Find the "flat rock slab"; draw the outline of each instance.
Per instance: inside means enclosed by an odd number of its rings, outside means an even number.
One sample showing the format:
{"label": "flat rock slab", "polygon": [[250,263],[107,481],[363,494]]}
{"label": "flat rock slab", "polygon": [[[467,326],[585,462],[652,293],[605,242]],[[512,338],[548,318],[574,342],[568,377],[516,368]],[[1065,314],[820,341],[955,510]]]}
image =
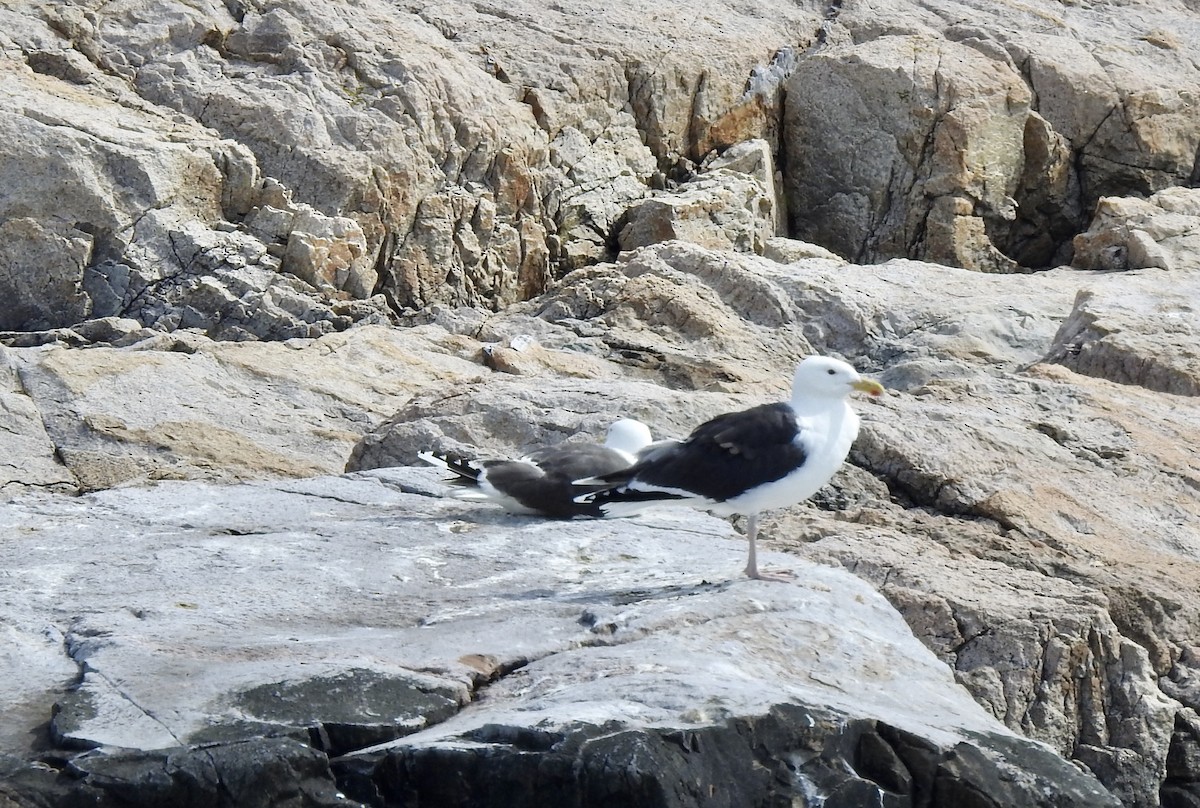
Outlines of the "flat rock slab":
{"label": "flat rock slab", "polygon": [[295,339],[282,342],[218,342],[188,331],[156,335],[119,348],[101,344],[81,351],[56,344],[0,350],[0,455],[21,459],[17,465],[0,464],[0,483],[90,491],[140,480],[200,479],[227,482],[271,476],[304,477],[340,471],[349,452],[362,433],[394,412],[397,403],[437,379],[469,383],[491,373],[472,357],[479,345],[466,345],[437,327],[402,330],[378,326],[367,326],[314,339]]}
{"label": "flat rock slab", "polygon": [[[0,505],[6,562],[1,584],[10,634],[26,651],[1,660],[0,697],[16,708],[0,737],[4,753],[29,756],[28,739],[46,720],[57,748],[88,750],[70,761],[71,775],[88,784],[114,760],[142,762],[272,737],[301,742],[270,747],[291,767],[310,767],[305,747],[343,758],[337,774],[366,802],[393,792],[397,765],[412,771],[403,788],[421,790],[422,761],[441,767],[467,749],[498,749],[497,765],[532,744],[561,762],[592,754],[624,731],[663,742],[682,730],[753,757],[740,726],[833,746],[811,788],[832,788],[830,762],[890,733],[887,744],[926,749],[928,763],[962,746],[1022,773],[1029,788],[1056,793],[1068,804],[1105,804],[1101,787],[1040,745],[1016,737],[982,710],[876,590],[844,571],[774,554],[766,560],[799,573],[792,585],[742,579],[745,545],[726,522],[691,511],[662,511],[632,519],[559,522],[517,516],[443,497],[437,471],[394,467],[336,477],[225,486],[175,481],[73,497],[27,493]],[[798,795],[801,780],[769,787]],[[468,766],[459,781],[482,775]]]}

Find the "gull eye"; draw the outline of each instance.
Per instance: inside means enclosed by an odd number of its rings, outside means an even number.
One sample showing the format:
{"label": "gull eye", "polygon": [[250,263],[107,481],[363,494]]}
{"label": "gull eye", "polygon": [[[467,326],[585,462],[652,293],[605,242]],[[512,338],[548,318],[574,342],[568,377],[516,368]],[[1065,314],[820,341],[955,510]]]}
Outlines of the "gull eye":
{"label": "gull eye", "polygon": [[827,374],[832,376],[836,374],[836,370],[832,368],[830,368],[826,370]]}

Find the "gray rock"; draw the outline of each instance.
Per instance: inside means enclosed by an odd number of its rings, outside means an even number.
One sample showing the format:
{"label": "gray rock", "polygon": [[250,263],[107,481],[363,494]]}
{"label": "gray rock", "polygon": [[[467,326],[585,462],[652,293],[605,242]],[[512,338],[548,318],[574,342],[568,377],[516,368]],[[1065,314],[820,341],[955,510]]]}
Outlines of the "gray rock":
{"label": "gray rock", "polygon": [[785,199],[780,188],[782,174],[778,169],[770,143],[760,138],[752,138],[738,141],[720,153],[712,152],[702,161],[701,168],[705,173],[722,168],[752,176],[760,182],[770,203],[772,213],[771,222],[771,236],[783,232],[786,219]]}
{"label": "gray rock", "polygon": [[[1047,357],[1080,373],[1168,393],[1193,396],[1200,392],[1200,368],[1197,364],[1192,314],[1199,287],[1195,278],[1196,250],[1200,245],[1200,192],[1190,189],[1170,189],[1146,199],[1103,199],[1090,229],[1076,238],[1076,264],[1114,270],[1130,270],[1119,291],[1091,286],[1081,288],[1070,313],[1056,335]],[[1170,270],[1169,282],[1162,276],[1161,269]]]}
{"label": "gray rock", "polygon": [[794,239],[779,237],[773,237],[765,241],[763,255],[771,260],[786,264],[812,258],[820,258],[841,263],[846,263],[834,253],[817,245]]}
{"label": "gray rock", "polygon": [[[0,281],[0,297],[4,302],[0,312],[0,330],[37,330],[70,325],[87,318],[91,312],[90,301],[82,289],[84,270],[92,249],[92,239],[78,229],[49,231],[33,218],[6,218],[0,225],[0,267],[4,267],[4,274]],[[27,266],[37,267],[41,272],[36,273],[25,270]]]}
{"label": "gray rock", "polygon": [[[1185,185],[1196,171],[1196,14],[1169,6],[1114,8],[1104,16],[1078,5],[1047,11],[981,5],[964,18],[958,5],[893,3],[867,9],[664,7],[648,18],[636,3],[608,7],[601,26],[590,10],[526,5],[402,9],[375,1],[336,6],[306,3],[284,9],[166,6],[146,20],[123,7],[96,21],[74,5],[38,0],[7,13],[3,47],[9,113],[0,121],[6,226],[4,266],[21,268],[8,282],[10,327],[55,328],[86,317],[128,316],[169,331],[185,319],[221,338],[276,339],[346,328],[346,310],[331,316],[326,285],[361,300],[380,293],[396,312],[441,302],[496,309],[545,291],[558,274],[613,257],[626,208],[727,158],[738,164],[755,151],[773,218],[787,207],[792,232],[849,257],[922,257],[994,272],[1061,262],[1095,200]],[[289,301],[292,317],[245,318],[222,267],[226,259],[280,271],[275,261],[254,262],[214,241],[237,231],[285,258],[305,281]],[[261,213],[293,208],[343,222],[325,235],[289,230],[284,218]],[[830,78],[861,90],[868,103],[858,109]],[[201,278],[218,284],[221,293],[191,295]],[[858,143],[865,132],[884,133],[875,143]]]}
{"label": "gray rock", "polygon": [[[402,331],[362,328],[310,342],[226,345],[178,332],[121,349],[9,349],[62,457],[89,487],[152,475],[209,476],[296,473],[294,466],[267,463],[273,453],[295,452],[314,468],[339,467],[357,437],[400,410],[355,449],[354,469],[403,463],[420,447],[466,445],[506,454],[535,443],[597,436],[617,414],[636,414],[662,435],[678,435],[714,413],[778,398],[787,383],[778,359],[817,350],[844,354],[868,371],[883,370],[896,395],[863,407],[864,431],[853,459],[872,474],[850,467],[817,500],[832,516],[805,507],[780,519],[804,517],[802,532],[776,527],[774,534],[821,561],[835,560],[874,581],[971,692],[999,720],[1085,762],[1129,803],[1139,803],[1165,780],[1171,754],[1182,754],[1173,716],[1195,703],[1184,682],[1197,608],[1185,594],[1191,553],[1188,425],[1197,421],[1186,399],[1163,400],[1148,386],[1116,386],[1037,361],[1051,348],[1083,285],[1093,301],[1077,309],[1124,319],[1121,334],[1145,334],[1131,354],[1166,362],[1174,338],[1184,359],[1188,333],[1158,314],[1189,296],[1187,275],[1169,292],[1154,282],[1160,272],[1104,274],[1061,269],[1032,276],[985,275],[903,260],[869,267],[805,260],[790,264],[670,242],[630,253],[622,263],[573,272],[552,295],[488,316],[444,309],[429,316],[441,323]],[[481,363],[485,342],[506,346],[533,335],[539,347],[520,353],[519,375],[490,371]],[[229,407],[255,400],[254,416],[218,442]],[[928,548],[894,557],[879,549],[880,528],[898,545]],[[154,380],[155,406],[137,404],[140,377]],[[81,690],[92,700],[113,695],[93,676]],[[122,458],[114,447],[159,458],[159,466]],[[330,444],[330,413],[338,414],[341,434]],[[172,405],[161,393],[171,389],[190,391]],[[1099,319],[1090,339],[1110,339]],[[1001,582],[994,590],[979,584],[993,575]],[[27,643],[54,651],[53,639]],[[1177,569],[1171,580],[1155,570]]]}
{"label": "gray rock", "polygon": [[[778,515],[768,528],[780,546],[870,580],[997,725],[1042,741],[1089,769],[1127,805],[1193,805],[1197,793],[1195,302],[1200,23],[1193,6],[1158,3],[707,5],[425,4],[419,9],[365,0],[272,7],[28,2],[0,11],[0,340],[12,370],[1,399],[6,494],[139,484],[149,477],[236,480],[338,472],[360,437],[373,465],[403,462],[418,442],[468,440],[483,450],[595,433],[615,413],[641,411],[660,434],[682,434],[707,414],[779,397],[799,356],[820,350],[883,376],[895,394],[865,407],[863,438],[850,465],[811,505]],[[92,744],[101,729],[157,737],[177,732],[172,705],[148,717],[124,698],[125,679],[81,670],[62,648],[107,659],[98,645],[158,622],[149,610],[108,623],[79,600],[80,623],[18,620],[20,608],[77,585],[68,553],[44,558],[7,602],[6,733],[43,727],[60,702],[59,740]],[[882,263],[868,267],[762,248],[779,262],[682,242],[656,242],[618,255],[624,212],[717,170],[738,172],[758,183],[792,236],[812,235],[813,221],[833,223],[821,246],[867,243]],[[225,750],[239,732],[280,732],[328,748],[385,739],[402,731],[389,717],[354,721],[354,700],[326,703],[328,721],[232,709],[205,737]],[[838,729],[840,741],[862,737],[872,763],[849,767],[898,793],[923,785],[935,758],[938,772],[959,771],[968,754]],[[236,692],[306,694],[351,676],[401,716],[414,672],[369,666],[249,679]],[[211,562],[230,577],[255,575],[270,584],[244,597],[289,593],[296,579],[271,577],[286,533],[253,558]],[[721,225],[677,234],[751,245],[768,217],[701,204]],[[833,776],[807,766],[830,798],[855,805],[878,797],[836,757]],[[193,756],[180,768],[142,757],[134,766],[148,791],[198,775]],[[496,661],[473,656],[453,693],[474,692],[515,673]],[[958,802],[1011,797],[979,771],[970,797],[935,773],[932,788]],[[5,541],[36,541],[52,518],[16,509]],[[380,752],[353,775],[369,791],[409,752]],[[893,257],[922,256],[987,272],[1075,263],[1033,275],[980,274]],[[824,206],[849,188],[868,200],[829,217]],[[207,613],[214,646],[244,624]],[[662,761],[660,734],[636,730],[631,741]],[[744,762],[715,723],[703,741]],[[98,524],[90,513],[75,513],[69,543]],[[844,80],[871,103],[859,109],[831,84]],[[45,769],[18,766],[24,776],[80,784]],[[98,535],[128,537],[130,519],[112,521]],[[322,629],[372,621],[322,614]],[[565,746],[552,761],[593,765]],[[537,349],[515,351],[514,339],[532,337]]]}
{"label": "gray rock", "polygon": [[[1050,352],[1050,358],[1080,373],[1124,384],[1133,384],[1166,393],[1191,396],[1200,395],[1200,365],[1193,350],[1194,340],[1191,327],[1185,321],[1198,287],[1194,282],[1185,282],[1159,297],[1152,308],[1146,309],[1124,295],[1110,295],[1081,289],[1070,315],[1057,333]],[[1157,285],[1147,277],[1144,283]]]}
{"label": "gray rock", "polygon": [[1147,199],[1127,198],[1104,198],[1098,203],[1093,221],[1087,231],[1075,237],[1073,264],[1083,268],[1113,270],[1156,268],[1170,270],[1180,267],[1195,268],[1197,264],[1194,253],[1200,238],[1200,193],[1193,189],[1176,188],[1159,192]]}
{"label": "gray rock", "polygon": [[16,770],[3,782],[1,794],[17,803],[62,806],[86,804],[104,808],[127,806],[179,805],[266,806],[285,804],[314,808],[347,808],[358,805],[342,796],[330,775],[328,760],[323,754],[295,740],[280,738],[258,738],[249,741],[176,750],[166,754],[111,750],[76,757],[57,778],[48,768]]}
{"label": "gray rock", "polygon": [[[491,806],[559,794],[581,804],[645,800],[684,805],[706,797],[726,804],[785,799],[858,799],[867,794],[987,791],[994,805],[1116,805],[1097,783],[1042,746],[1015,736],[978,707],[877,592],[844,570],[802,562],[795,586],[740,580],[741,541],[723,521],[689,511],[569,524],[514,516],[437,497],[435,470],[393,469],[335,478],[221,487],[187,481],[101,492],[79,498],[27,495],[2,505],[17,541],[7,556],[11,589],[45,581],[9,614],[18,635],[48,623],[65,629],[60,653],[82,672],[79,687],[10,693],[56,707],[51,730],[62,744],[102,749],[67,756],[64,775],[10,765],[5,777],[10,793],[140,804],[230,782],[223,804],[239,805],[292,784],[310,805],[334,804],[333,784],[353,798],[374,803],[416,793],[428,804],[460,804],[464,795]],[[6,733],[5,748],[21,753],[22,726]],[[329,777],[323,753],[348,753]],[[103,541],[124,526],[120,543]]]}
{"label": "gray rock", "polygon": [[492,379],[471,386],[436,387],[412,399],[402,410],[364,436],[352,452],[345,470],[356,471],[417,463],[417,452],[424,450],[479,453],[494,457],[518,457],[531,447],[557,444],[570,439],[603,442],[607,427],[618,417],[631,417],[653,425],[656,439],[683,437],[697,424],[728,407],[728,397],[711,394],[678,394],[653,384],[608,379],[557,382],[552,390],[516,380]]}
{"label": "gray rock", "polygon": [[24,387],[17,371],[15,359],[8,349],[0,348],[0,378],[4,379],[0,391],[0,423],[4,436],[4,459],[0,464],[0,488],[26,486],[70,491],[75,489],[75,479],[56,457],[55,447],[47,432],[36,404]]}
{"label": "gray rock", "polygon": [[967,46],[928,36],[885,36],[843,47],[829,47],[800,62],[788,85],[785,126],[799,134],[787,141],[788,176],[785,181],[793,233],[855,260],[868,262],[893,257],[921,258],[984,271],[1013,271],[1013,262],[999,253],[983,231],[1002,226],[1015,217],[1014,195],[1023,165],[1023,141],[1029,101],[1029,92],[1014,69]]}
{"label": "gray rock", "polygon": [[554,730],[496,725],[484,726],[467,738],[469,746],[418,747],[349,758],[336,764],[348,793],[366,801],[378,800],[400,787],[430,805],[535,806],[554,800],[556,804],[654,806],[808,804],[846,807],[924,799],[931,805],[1117,805],[1116,801],[1078,772],[1063,771],[1062,763],[1044,750],[997,737],[979,737],[954,745],[941,745],[880,722],[856,720],[803,705],[787,705],[750,720],[730,721],[720,727],[633,731],[614,726],[575,725]]}
{"label": "gray rock", "polygon": [[631,205],[627,212],[627,222],[618,233],[618,243],[623,251],[670,240],[693,242],[710,249],[762,253],[766,239],[774,235],[774,206],[769,191],[755,177],[739,172],[721,168],[700,175],[697,179],[681,185],[671,193],[656,194]]}
{"label": "gray rock", "polygon": [[[624,264],[574,274],[539,308],[517,306],[491,320],[491,328],[528,328],[530,310],[560,326],[559,344],[583,347],[590,322],[609,344],[641,346],[690,369],[691,385],[707,392],[712,413],[779,397],[781,371],[768,373],[776,355],[807,350],[839,351],[880,374],[896,394],[861,408],[865,425],[852,459],[871,474],[848,468],[817,501],[834,519],[804,507],[779,517],[776,536],[794,551],[842,564],[875,582],[981,703],[1003,722],[1085,763],[1128,804],[1147,804],[1164,777],[1173,744],[1170,728],[1192,691],[1161,685],[1187,649],[1198,617],[1188,590],[1196,538],[1188,527],[1195,514],[1188,429],[1200,419],[1189,399],[1163,399],[1149,389],[1105,384],[1040,361],[1084,310],[1114,319],[1111,331],[1098,324],[1088,339],[1124,340],[1141,367],[1175,361],[1186,379],[1189,332],[1162,312],[1183,311],[1193,293],[1188,279],[1165,291],[1154,274],[1083,273],[1065,268],[1032,276],[986,276],[906,261],[868,267],[803,261],[790,265],[667,243],[630,255]],[[563,428],[562,415],[526,404],[555,402],[542,385],[527,394],[489,386],[449,405],[445,392],[420,400],[365,441],[452,441],[506,450]],[[595,412],[596,426],[652,397],[625,382],[586,406],[562,400],[566,413]],[[665,408],[635,410],[659,434],[682,434]],[[680,374],[662,363],[644,368],[675,387]],[[878,531],[884,525],[895,531],[883,552]],[[696,406],[704,399],[690,392],[678,406]],[[552,328],[538,338],[555,345]]]}

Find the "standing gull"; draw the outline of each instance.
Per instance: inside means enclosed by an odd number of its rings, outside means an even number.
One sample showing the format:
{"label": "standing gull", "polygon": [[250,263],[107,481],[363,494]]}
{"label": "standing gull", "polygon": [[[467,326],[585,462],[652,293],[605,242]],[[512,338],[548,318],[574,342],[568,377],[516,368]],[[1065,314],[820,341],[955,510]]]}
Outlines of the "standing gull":
{"label": "standing gull", "polygon": [[493,501],[512,513],[536,514],[562,518],[576,516],[604,516],[598,505],[575,501],[586,489],[574,485],[573,480],[610,474],[628,467],[636,461],[638,453],[652,442],[651,433],[646,425],[633,419],[621,419],[610,425],[604,445],[581,442],[571,442],[536,450],[518,459],[477,459],[451,453],[418,452],[422,460],[456,474],[449,484],[462,487],[454,496],[463,499]]}
{"label": "standing gull", "polygon": [[813,495],[842,465],[858,433],[859,420],[846,399],[854,390],[880,396],[884,388],[876,381],[862,377],[849,365],[833,358],[815,356],[804,359],[796,368],[790,400],[718,416],[696,428],[686,440],[648,448],[633,466],[576,482],[597,489],[578,498],[597,507],[608,516],[637,511],[649,504],[685,504],[722,515],[746,514],[749,555],[745,573],[754,579],[789,580],[790,574],[759,571],[756,558],[757,518],[762,511],[793,505]]}

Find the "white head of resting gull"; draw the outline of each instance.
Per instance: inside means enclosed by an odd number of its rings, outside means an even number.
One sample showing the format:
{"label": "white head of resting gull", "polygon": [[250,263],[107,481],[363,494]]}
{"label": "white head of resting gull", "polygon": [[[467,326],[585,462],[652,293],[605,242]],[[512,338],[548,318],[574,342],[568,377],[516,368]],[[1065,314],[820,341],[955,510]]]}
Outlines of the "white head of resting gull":
{"label": "white head of resting gull", "polygon": [[846,399],[854,390],[880,396],[884,388],[876,381],[862,377],[849,365],[833,358],[814,356],[805,359],[796,367],[790,400],[717,416],[696,428],[687,439],[649,447],[631,467],[575,482],[594,491],[578,498],[599,507],[607,515],[629,514],[652,504],[684,504],[723,515],[746,514],[749,554],[745,574],[754,579],[789,580],[791,574],[760,571],[756,560],[757,520],[761,511],[793,505],[811,496],[831,478],[844,461],[858,433],[859,420]]}
{"label": "white head of resting gull", "polygon": [[651,434],[647,425],[632,419],[621,419],[610,425],[604,445],[584,442],[571,442],[536,450],[518,459],[477,459],[451,453],[418,452],[420,459],[458,475],[449,484],[462,487],[454,496],[464,499],[493,501],[512,513],[536,514],[562,518],[576,516],[604,516],[598,505],[576,501],[577,497],[588,489],[575,486],[573,480],[613,473],[629,466],[636,461],[638,452],[652,442]]}

